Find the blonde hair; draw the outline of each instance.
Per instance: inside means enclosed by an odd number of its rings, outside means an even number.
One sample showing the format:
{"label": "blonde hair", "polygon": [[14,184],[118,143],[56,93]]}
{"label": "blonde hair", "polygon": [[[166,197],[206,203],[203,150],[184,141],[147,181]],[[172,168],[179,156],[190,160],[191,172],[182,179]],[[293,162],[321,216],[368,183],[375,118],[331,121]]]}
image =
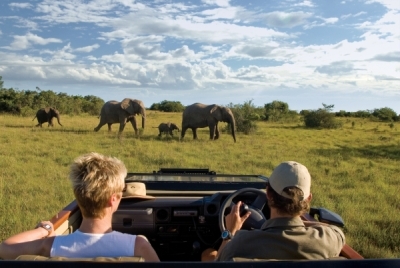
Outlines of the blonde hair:
{"label": "blonde hair", "polygon": [[114,157],[105,156],[98,153],[93,152],[80,156],[75,159],[70,168],[70,181],[71,181],[75,197],[80,208],[83,216],[87,218],[101,218],[105,216],[105,209],[109,200],[113,194],[119,194],[120,198],[125,184],[124,180],[127,174],[126,167],[122,161]]}

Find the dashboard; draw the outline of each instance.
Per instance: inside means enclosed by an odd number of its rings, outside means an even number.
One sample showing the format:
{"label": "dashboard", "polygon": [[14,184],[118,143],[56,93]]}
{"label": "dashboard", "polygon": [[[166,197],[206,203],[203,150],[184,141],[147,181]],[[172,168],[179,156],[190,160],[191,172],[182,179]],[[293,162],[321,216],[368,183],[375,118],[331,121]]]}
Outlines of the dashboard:
{"label": "dashboard", "polygon": [[[221,233],[218,222],[220,209],[224,201],[229,195],[229,193],[216,193],[209,196],[177,196],[171,197],[165,196],[156,198],[151,200],[129,199],[122,199],[118,210],[114,213],[112,223],[114,230],[131,234],[140,234],[146,236],[162,261],[199,261],[201,253],[205,248],[213,247],[218,248],[221,241],[220,237]],[[251,193],[245,193],[233,199],[234,203],[241,201],[249,205],[255,200],[256,196]],[[268,206],[264,206],[262,211],[265,217],[269,219],[269,211]],[[224,214],[228,213],[229,207]]]}

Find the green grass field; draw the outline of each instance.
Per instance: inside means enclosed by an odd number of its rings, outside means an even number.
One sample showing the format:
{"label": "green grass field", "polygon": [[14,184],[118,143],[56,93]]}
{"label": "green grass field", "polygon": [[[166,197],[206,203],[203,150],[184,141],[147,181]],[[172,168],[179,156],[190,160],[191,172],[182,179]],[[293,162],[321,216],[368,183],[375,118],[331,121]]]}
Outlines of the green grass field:
{"label": "green grass field", "polygon": [[[208,128],[198,130],[199,140],[192,140],[192,132],[188,130],[182,143],[178,139],[178,133],[172,138],[163,136],[159,139],[157,125],[162,122],[170,121],[181,125],[181,113],[165,113],[149,111],[145,129],[140,138],[135,137],[131,126],[127,125],[121,139],[117,138],[118,124],[113,124],[113,133],[108,133],[106,125],[98,133],[92,130],[99,123],[96,116],[61,116],[62,127],[57,125],[53,128],[36,128],[36,121],[32,122],[33,117],[17,117],[6,115],[0,115],[0,227],[0,241],[15,233],[31,228],[40,220],[49,219],[73,199],[68,179],[69,166],[73,159],[82,154],[93,151],[117,157],[123,160],[130,172],[150,172],[161,167],[175,167],[208,168],[219,173],[263,174],[269,176],[275,166],[286,160],[295,160],[307,166],[312,176],[313,206],[324,207],[334,211],[342,216],[346,224],[345,231],[347,243],[367,258],[400,258],[400,123],[395,123],[391,128],[388,123],[372,122],[366,119],[343,119],[343,127],[335,130],[325,130],[305,129],[301,122],[289,124],[258,122],[257,134],[251,135],[238,134],[236,144],[228,133],[222,132],[220,139],[216,141],[209,141]],[[225,126],[220,124],[220,131]]]}

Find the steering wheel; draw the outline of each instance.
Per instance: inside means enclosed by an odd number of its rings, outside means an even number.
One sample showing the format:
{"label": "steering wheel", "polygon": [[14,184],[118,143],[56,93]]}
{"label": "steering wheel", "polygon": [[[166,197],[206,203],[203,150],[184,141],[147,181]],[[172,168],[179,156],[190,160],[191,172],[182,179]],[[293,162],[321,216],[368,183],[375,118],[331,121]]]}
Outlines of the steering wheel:
{"label": "steering wheel", "polygon": [[229,206],[232,210],[233,204],[234,206],[233,199],[241,194],[249,192],[254,193],[257,195],[256,199],[249,205],[247,205],[246,210],[251,212],[249,218],[247,218],[242,227],[242,229],[250,230],[253,229],[260,229],[264,222],[267,220],[262,212],[262,210],[267,200],[265,191],[253,188],[245,188],[238,190],[227,197],[224,201],[220,209],[218,218],[219,222],[219,227],[222,233],[226,229],[224,219],[224,212]]}

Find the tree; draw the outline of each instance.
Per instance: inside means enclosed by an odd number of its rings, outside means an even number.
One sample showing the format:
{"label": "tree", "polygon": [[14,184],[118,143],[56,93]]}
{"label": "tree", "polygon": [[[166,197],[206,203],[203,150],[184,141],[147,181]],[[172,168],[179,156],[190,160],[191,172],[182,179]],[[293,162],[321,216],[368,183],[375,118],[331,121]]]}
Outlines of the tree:
{"label": "tree", "polygon": [[83,113],[87,113],[91,115],[98,115],[104,102],[101,98],[91,95],[83,97],[81,96],[70,96],[65,93],[56,93],[50,90],[41,90],[38,86],[35,91],[27,90],[18,90],[2,88],[3,83],[1,75],[0,78],[0,112],[3,112],[27,116],[33,115],[39,109],[46,107],[54,107],[62,113],[65,114],[72,114],[77,115]]}
{"label": "tree", "polygon": [[2,76],[0,76],[0,89],[4,88],[3,87],[4,81],[2,80]]}
{"label": "tree", "polygon": [[268,121],[277,121],[279,120],[285,115],[289,112],[289,108],[287,103],[281,101],[277,101],[277,100],[270,103],[265,104],[265,119]]}

